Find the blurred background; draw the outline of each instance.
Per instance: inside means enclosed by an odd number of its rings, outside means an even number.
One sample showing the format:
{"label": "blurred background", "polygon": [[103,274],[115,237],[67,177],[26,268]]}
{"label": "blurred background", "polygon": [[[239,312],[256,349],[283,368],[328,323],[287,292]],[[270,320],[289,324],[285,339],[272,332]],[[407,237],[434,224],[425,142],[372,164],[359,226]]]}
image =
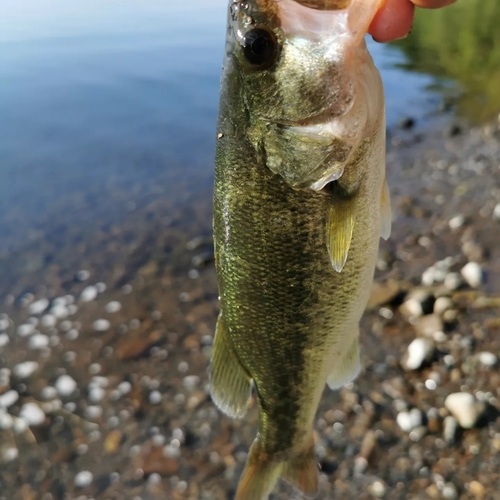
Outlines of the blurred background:
{"label": "blurred background", "polygon": [[[0,499],[127,498],[231,498],[249,445],[255,433],[255,414],[243,423],[222,419],[208,399],[206,371],[217,310],[217,288],[212,262],[211,229],[211,197],[215,127],[226,18],[226,1],[92,0],[73,2],[58,0],[2,0],[0,7],[0,396]],[[379,385],[381,412],[396,417],[391,397],[381,384],[402,374],[397,362],[413,337],[415,322],[399,312],[399,300],[420,284],[424,271],[451,254],[446,272],[458,274],[466,289],[474,288],[459,270],[469,261],[481,266],[480,290],[489,295],[500,293],[497,239],[493,230],[500,220],[498,118],[500,108],[500,5],[497,0],[460,0],[449,9],[418,14],[411,37],[393,45],[367,44],[383,77],[387,98],[389,183],[395,204],[395,226],[392,240],[382,246],[377,278],[380,283],[398,283],[366,320],[366,343],[374,352],[364,365],[375,373],[371,386],[356,385],[360,402]],[[355,475],[355,461],[363,440],[354,433],[323,443],[323,468],[329,476],[321,498],[359,498],[378,481],[390,498],[409,498],[410,491],[430,489],[440,498],[447,483],[456,497],[469,494],[473,474],[466,480],[432,469],[444,447],[396,476],[380,461],[361,479]],[[422,405],[412,397],[429,375],[420,373],[408,392],[407,407],[418,407],[423,415],[431,408],[440,408],[452,382],[459,388],[467,384],[441,362],[443,395]],[[342,395],[328,395],[320,419],[322,436],[341,420],[346,429],[355,423]],[[460,307],[452,292],[446,293],[458,315],[436,331],[448,328],[460,319],[489,332],[498,304],[469,318],[469,302]],[[412,442],[397,428],[393,437],[375,440],[380,449],[405,456]],[[407,332],[396,340],[378,338],[386,329]],[[485,332],[483,350],[495,353],[494,339]],[[444,276],[423,284],[441,286]],[[463,363],[476,351],[463,349]],[[380,414],[369,425],[383,425]],[[432,436],[425,419],[419,424]]]}

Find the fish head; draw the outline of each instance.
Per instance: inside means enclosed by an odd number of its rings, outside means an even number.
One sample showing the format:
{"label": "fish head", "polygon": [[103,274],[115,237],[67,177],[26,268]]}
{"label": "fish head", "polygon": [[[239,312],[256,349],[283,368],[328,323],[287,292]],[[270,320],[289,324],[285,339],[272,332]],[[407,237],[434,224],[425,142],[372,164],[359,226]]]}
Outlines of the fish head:
{"label": "fish head", "polygon": [[[351,0],[350,4],[336,0],[314,0],[315,8],[311,8],[311,1],[297,0],[232,0],[229,9],[229,51],[239,74],[242,97],[250,118],[249,135],[257,148],[264,149],[267,165],[273,172],[281,174],[293,188],[310,187],[319,190],[327,183],[341,176],[345,164],[355,147],[361,140],[373,110],[361,110],[363,104],[360,99],[360,71],[368,54],[363,40],[380,0]],[[322,2],[342,7],[329,10],[321,9]]]}

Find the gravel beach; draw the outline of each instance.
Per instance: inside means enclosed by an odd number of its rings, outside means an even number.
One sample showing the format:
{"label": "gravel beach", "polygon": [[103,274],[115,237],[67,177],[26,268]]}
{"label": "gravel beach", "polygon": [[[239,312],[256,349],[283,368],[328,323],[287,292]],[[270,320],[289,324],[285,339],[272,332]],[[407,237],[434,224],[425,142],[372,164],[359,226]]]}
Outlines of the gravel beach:
{"label": "gravel beach", "polygon": [[[0,500],[105,499],[188,499],[219,500],[232,499],[249,447],[256,433],[258,416],[254,406],[242,421],[233,421],[220,414],[209,399],[207,370],[218,307],[211,237],[211,194],[208,188],[185,196],[182,203],[158,196],[130,211],[121,224],[105,228],[97,223],[94,231],[82,237],[77,226],[63,238],[51,237],[1,258],[5,276],[0,287]],[[392,197],[394,222],[391,240],[382,243],[372,296],[361,326],[362,371],[357,380],[338,392],[325,391],[316,420],[317,453],[321,469],[319,499],[500,499],[500,262],[500,127],[497,121],[478,128],[445,118],[429,129],[395,128],[388,133],[388,179]],[[271,499],[300,498],[283,482]]]}

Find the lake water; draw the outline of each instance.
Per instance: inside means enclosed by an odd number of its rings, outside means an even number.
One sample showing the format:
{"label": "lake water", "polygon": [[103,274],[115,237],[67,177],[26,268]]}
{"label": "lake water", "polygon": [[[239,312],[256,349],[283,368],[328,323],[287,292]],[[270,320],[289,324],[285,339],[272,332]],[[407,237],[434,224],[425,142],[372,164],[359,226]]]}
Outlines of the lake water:
{"label": "lake water", "polygon": [[[191,0],[184,2],[141,0],[88,0],[81,2],[54,0],[1,0],[0,12],[0,265],[16,252],[72,225],[84,230],[97,224],[113,224],[142,203],[157,196],[178,196],[179,188],[199,190],[209,197],[212,172],[214,133],[217,108],[218,86],[224,40],[226,0]],[[371,52],[383,75],[387,96],[387,114],[390,127],[409,114],[422,120],[437,107],[437,95],[424,91],[434,80],[425,74],[406,72],[397,67],[405,60],[399,49],[370,43]]]}

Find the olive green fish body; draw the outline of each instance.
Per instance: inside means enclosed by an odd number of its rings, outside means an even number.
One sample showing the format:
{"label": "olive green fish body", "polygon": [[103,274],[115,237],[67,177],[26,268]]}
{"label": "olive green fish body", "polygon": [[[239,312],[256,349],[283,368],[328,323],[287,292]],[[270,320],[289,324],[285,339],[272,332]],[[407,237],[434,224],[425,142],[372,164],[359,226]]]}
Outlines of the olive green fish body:
{"label": "olive green fish body", "polygon": [[[313,421],[325,383],[336,388],[352,380],[359,370],[358,324],[368,298],[383,221],[385,126],[383,114],[363,120],[359,110],[367,106],[363,101],[369,94],[366,84],[371,84],[380,100],[380,79],[364,49],[354,62],[372,75],[348,91],[338,90],[337,101],[349,101],[354,94],[354,103],[341,103],[354,117],[358,127],[364,124],[356,139],[333,136],[330,130],[340,130],[335,117],[322,110],[321,95],[324,85],[304,87],[300,104],[295,80],[308,81],[293,58],[286,53],[287,36],[277,10],[269,1],[258,0],[254,10],[266,24],[276,44],[285,46],[272,67],[260,69],[246,67],[234,34],[230,32],[221,88],[214,193],[214,236],[221,311],[218,322],[211,368],[212,396],[218,407],[233,417],[244,416],[253,381],[259,407],[260,425],[237,496],[238,500],[260,500],[265,498],[280,475],[308,494],[317,489],[317,473],[312,435]],[[309,64],[316,70],[328,72],[328,61],[313,61]],[[319,50],[313,47],[300,61],[304,64]],[[257,102],[276,101],[268,111]],[[302,105],[305,119],[293,115]],[[326,110],[331,108],[330,96],[325,96]],[[344,77],[331,74],[344,86]],[[325,131],[322,122],[335,123]],[[230,27],[234,19],[230,11]],[[268,4],[271,15],[263,6]]]}

